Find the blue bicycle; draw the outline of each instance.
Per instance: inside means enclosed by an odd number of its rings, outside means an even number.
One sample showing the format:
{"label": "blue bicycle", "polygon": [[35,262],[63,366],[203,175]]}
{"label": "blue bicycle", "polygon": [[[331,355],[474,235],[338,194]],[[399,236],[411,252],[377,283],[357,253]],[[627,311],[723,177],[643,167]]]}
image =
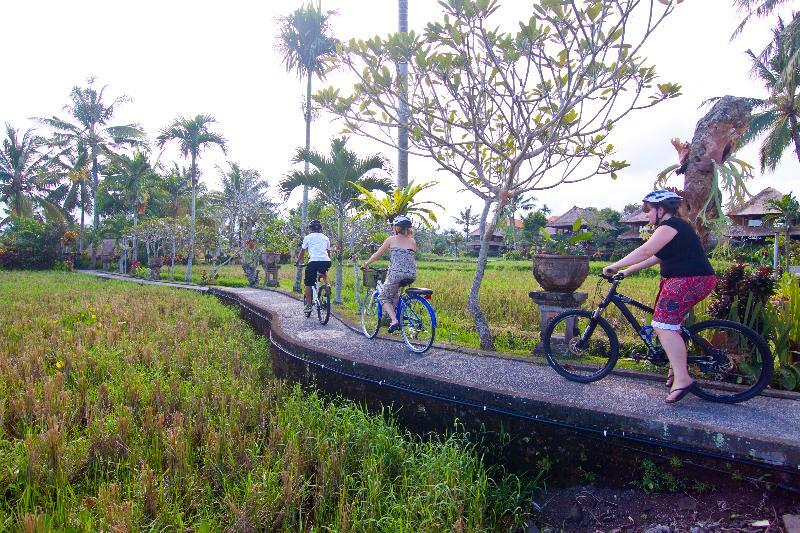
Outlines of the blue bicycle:
{"label": "blue bicycle", "polygon": [[[402,290],[399,296],[396,312],[401,328],[402,337],[409,349],[417,353],[424,353],[430,348],[434,340],[437,325],[435,312],[429,301],[433,293],[432,289],[408,287],[412,279],[406,283],[401,283]],[[369,338],[374,338],[377,334],[383,320],[383,310],[378,298],[387,269],[367,269],[366,272],[377,273],[376,287],[367,296],[362,306],[361,313],[362,332]]]}

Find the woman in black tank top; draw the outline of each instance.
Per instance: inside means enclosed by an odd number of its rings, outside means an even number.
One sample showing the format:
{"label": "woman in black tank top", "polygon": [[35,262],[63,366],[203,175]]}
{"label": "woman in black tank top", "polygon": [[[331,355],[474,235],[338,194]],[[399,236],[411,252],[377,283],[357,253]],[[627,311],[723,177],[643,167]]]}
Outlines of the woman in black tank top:
{"label": "woman in black tank top", "polygon": [[612,275],[619,271],[627,276],[639,270],[659,264],[662,278],[654,309],[652,325],[670,361],[670,370],[666,385],[672,388],[666,399],[666,403],[675,403],[691,391],[695,384],[688,372],[686,346],[680,331],[681,325],[694,305],[708,296],[716,285],[716,278],[697,234],[689,223],[678,216],[677,211],[682,198],[671,191],[659,190],[649,194],[643,199],[643,209],[652,225],[656,226],[654,233],[645,243],[620,260],[604,268],[604,274]]}

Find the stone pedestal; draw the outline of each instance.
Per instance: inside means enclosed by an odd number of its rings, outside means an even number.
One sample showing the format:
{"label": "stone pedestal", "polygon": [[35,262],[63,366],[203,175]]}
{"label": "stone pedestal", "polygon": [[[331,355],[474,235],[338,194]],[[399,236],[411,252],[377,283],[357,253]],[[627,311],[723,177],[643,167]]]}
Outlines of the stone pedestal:
{"label": "stone pedestal", "polygon": [[[540,322],[540,333],[544,331],[551,320],[557,315],[565,310],[581,308],[588,296],[587,293],[579,292],[564,293],[560,292],[542,291],[534,291],[529,293],[530,297],[539,308],[541,317]],[[551,337],[551,342],[568,342],[570,338],[556,337]],[[541,340],[534,349],[534,353],[540,355],[543,353]],[[574,328],[567,326],[566,331],[572,331]]]}
{"label": "stone pedestal", "polygon": [[264,282],[265,286],[272,287],[278,287],[278,275],[280,266],[276,264],[270,264],[265,266],[265,278]]}

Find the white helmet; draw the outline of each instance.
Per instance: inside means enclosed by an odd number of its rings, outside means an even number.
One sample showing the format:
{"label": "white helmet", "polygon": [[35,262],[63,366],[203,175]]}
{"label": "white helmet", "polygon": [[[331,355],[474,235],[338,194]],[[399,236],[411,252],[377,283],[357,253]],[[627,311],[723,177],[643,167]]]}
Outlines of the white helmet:
{"label": "white helmet", "polygon": [[404,215],[398,215],[393,218],[392,222],[392,226],[409,227],[412,225],[411,219]]}
{"label": "white helmet", "polygon": [[678,206],[677,205],[684,199],[673,191],[665,190],[655,190],[644,197],[642,201],[651,204],[657,205],[661,204]]}

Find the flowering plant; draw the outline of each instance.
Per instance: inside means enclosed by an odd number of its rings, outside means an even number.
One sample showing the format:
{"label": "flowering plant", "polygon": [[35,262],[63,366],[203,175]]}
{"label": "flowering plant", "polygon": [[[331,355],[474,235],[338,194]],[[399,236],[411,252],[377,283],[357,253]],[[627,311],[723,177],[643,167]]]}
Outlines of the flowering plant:
{"label": "flowering plant", "polygon": [[78,235],[75,230],[67,230],[62,236],[60,240],[62,245],[66,246],[70,245],[77,241]]}

